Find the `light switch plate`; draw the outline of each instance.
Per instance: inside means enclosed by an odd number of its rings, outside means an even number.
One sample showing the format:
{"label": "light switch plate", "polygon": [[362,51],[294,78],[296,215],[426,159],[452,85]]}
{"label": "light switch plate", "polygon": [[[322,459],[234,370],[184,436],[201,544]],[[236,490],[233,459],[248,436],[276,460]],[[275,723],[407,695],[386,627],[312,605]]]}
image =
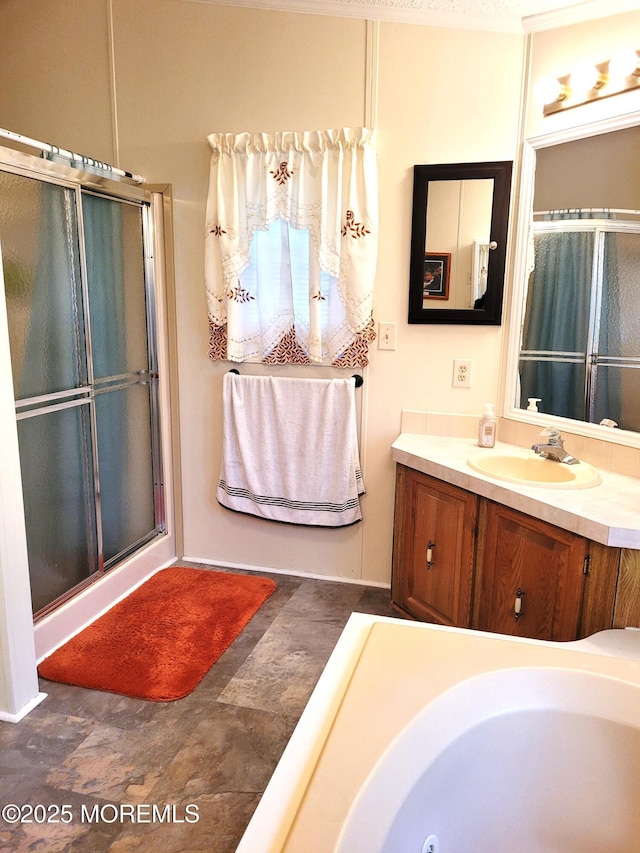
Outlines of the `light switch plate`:
{"label": "light switch plate", "polygon": [[383,350],[396,350],[396,323],[386,323],[380,322],[378,328],[378,349]]}

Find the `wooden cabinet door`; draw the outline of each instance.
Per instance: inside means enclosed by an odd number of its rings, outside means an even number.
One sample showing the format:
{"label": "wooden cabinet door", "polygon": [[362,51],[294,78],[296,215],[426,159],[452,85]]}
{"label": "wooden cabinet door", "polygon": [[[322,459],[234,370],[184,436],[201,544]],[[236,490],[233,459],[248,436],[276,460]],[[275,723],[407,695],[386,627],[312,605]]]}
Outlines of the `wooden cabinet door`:
{"label": "wooden cabinet door", "polygon": [[478,549],[478,574],[476,578],[473,627],[482,630],[546,640],[567,641],[577,639],[584,583],[585,560],[588,549],[588,541],[577,535],[497,504],[486,501],[482,504]]}
{"label": "wooden cabinet door", "polygon": [[420,620],[461,627],[470,627],[471,601],[477,504],[477,497],[461,489],[402,466],[398,466],[396,520],[394,543],[394,564],[392,584],[392,598],[396,606]]}

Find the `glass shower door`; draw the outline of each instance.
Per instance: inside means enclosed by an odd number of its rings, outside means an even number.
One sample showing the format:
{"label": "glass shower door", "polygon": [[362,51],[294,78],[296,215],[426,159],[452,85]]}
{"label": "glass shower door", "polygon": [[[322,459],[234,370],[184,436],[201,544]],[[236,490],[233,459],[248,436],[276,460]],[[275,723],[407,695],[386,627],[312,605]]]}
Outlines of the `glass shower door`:
{"label": "glass shower door", "polygon": [[99,570],[89,388],[86,357],[86,340],[80,269],[80,243],[74,189],[2,171],[0,175],[0,239],[2,248],[14,391],[17,416],[33,608],[36,613]]}
{"label": "glass shower door", "polygon": [[100,512],[102,523],[102,548],[106,566],[146,540],[155,530],[153,451],[157,443],[153,435],[153,387],[156,377],[151,364],[153,356],[148,344],[143,208],[139,205],[84,192],[82,196],[88,290],[89,320],[91,332],[91,358],[95,405],[98,467],[100,479]]}
{"label": "glass shower door", "polygon": [[153,260],[150,246],[151,220],[150,205],[138,198],[118,197],[65,181],[0,171],[0,246],[2,250],[26,527],[33,610],[39,616],[165,531],[161,470],[157,367],[153,321]]}

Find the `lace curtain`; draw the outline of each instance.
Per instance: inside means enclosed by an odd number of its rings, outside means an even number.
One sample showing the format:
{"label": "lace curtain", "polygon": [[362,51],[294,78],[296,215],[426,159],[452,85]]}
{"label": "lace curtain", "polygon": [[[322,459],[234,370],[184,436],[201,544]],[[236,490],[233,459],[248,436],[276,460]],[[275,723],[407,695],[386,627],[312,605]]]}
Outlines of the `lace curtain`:
{"label": "lace curtain", "polygon": [[368,344],[373,340],[372,296],[377,254],[377,174],[374,131],[365,128],[267,134],[211,134],[208,138],[212,150],[205,241],[205,277],[210,329],[210,356],[216,360],[311,363],[349,367],[366,365]]}

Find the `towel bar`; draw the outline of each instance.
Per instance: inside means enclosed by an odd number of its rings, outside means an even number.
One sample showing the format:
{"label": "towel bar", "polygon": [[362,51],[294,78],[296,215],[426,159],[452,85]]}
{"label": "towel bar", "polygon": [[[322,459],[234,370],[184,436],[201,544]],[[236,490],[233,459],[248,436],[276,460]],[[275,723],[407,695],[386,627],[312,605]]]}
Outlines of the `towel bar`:
{"label": "towel bar", "polygon": [[[352,377],[355,381],[355,387],[360,388],[364,384],[364,380],[362,376],[355,373]],[[240,375],[239,370],[233,368],[228,371],[235,374]]]}

